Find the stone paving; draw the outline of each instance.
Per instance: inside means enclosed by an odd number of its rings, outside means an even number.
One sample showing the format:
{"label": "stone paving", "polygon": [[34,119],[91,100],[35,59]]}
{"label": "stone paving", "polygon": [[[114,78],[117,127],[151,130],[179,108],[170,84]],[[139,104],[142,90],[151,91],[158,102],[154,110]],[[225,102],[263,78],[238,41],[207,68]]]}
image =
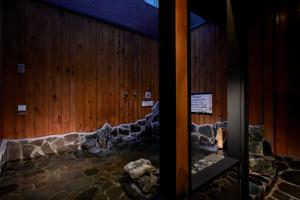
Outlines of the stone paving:
{"label": "stone paving", "polygon": [[275,184],[270,193],[265,199],[270,200],[299,200],[300,198],[300,161],[292,160],[291,158],[285,157],[276,157],[276,161],[275,164],[277,168],[278,174],[278,179]]}
{"label": "stone paving", "polygon": [[145,151],[142,148],[138,149],[130,149],[112,153],[108,153],[99,158],[91,155],[82,151],[55,155],[19,162],[7,164],[0,178],[0,199],[5,199],[44,200],[60,200],[64,199],[87,200],[95,199],[104,200],[122,200],[129,199],[123,190],[119,182],[120,177],[124,174],[123,167],[129,162],[143,157],[149,159],[157,168],[158,162],[158,154],[149,151]]}
{"label": "stone paving", "polygon": [[234,168],[222,175],[216,179],[195,191],[186,198],[185,200],[236,200],[240,199],[240,182],[239,169],[238,167],[234,167]]}

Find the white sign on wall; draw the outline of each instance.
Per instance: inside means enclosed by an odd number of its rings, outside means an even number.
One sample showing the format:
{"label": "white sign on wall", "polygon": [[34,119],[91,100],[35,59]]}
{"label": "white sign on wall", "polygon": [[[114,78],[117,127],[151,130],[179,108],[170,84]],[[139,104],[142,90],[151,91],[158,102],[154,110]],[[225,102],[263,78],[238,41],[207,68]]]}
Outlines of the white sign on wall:
{"label": "white sign on wall", "polygon": [[194,113],[211,114],[212,114],[212,93],[196,93],[191,95],[191,112]]}

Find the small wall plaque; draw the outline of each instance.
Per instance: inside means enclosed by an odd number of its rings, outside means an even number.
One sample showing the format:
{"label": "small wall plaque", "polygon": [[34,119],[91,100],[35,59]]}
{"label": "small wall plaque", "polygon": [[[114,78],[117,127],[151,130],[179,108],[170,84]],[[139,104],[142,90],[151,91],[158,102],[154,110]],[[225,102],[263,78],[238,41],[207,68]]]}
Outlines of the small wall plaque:
{"label": "small wall plaque", "polygon": [[212,114],[212,93],[193,93],[191,96],[191,112],[193,113],[208,114]]}
{"label": "small wall plaque", "polygon": [[18,73],[23,74],[25,74],[25,64],[17,64],[17,69]]}
{"label": "small wall plaque", "polygon": [[153,101],[142,101],[142,107],[153,107],[154,103]]}
{"label": "small wall plaque", "polygon": [[145,98],[147,99],[151,99],[152,95],[151,92],[147,91],[149,92],[145,92]]}
{"label": "small wall plaque", "polygon": [[17,110],[19,115],[25,115],[26,113],[26,105],[18,105]]}

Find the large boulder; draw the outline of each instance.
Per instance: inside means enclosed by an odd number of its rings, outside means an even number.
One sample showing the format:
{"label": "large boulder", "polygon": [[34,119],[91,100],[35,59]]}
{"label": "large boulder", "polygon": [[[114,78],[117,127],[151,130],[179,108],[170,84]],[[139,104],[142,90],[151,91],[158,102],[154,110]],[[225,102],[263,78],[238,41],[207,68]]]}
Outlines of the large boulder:
{"label": "large boulder", "polygon": [[249,151],[250,155],[263,155],[263,130],[262,126],[250,126],[249,129]]}
{"label": "large boulder", "polygon": [[104,136],[108,137],[109,135],[113,130],[113,128],[107,123],[106,123],[100,128],[102,129],[97,130],[98,136],[98,138]]}
{"label": "large boulder", "polygon": [[156,170],[153,166],[152,166],[150,161],[145,159],[139,159],[139,160],[131,162],[124,166],[124,171],[129,174],[132,179],[135,179],[140,178],[146,173],[150,173]]}
{"label": "large boulder", "polygon": [[124,170],[125,172],[121,179],[120,178],[121,184],[122,186],[127,194],[127,195],[131,197],[131,199],[140,200],[148,200],[153,199],[158,196],[159,188],[159,170],[158,170],[153,166],[152,165],[150,161],[145,159],[139,159],[139,160],[131,162],[124,166]]}
{"label": "large boulder", "polygon": [[93,147],[96,146],[97,143],[95,139],[87,139],[86,141],[82,143],[81,148],[82,149],[84,150],[88,150]]}

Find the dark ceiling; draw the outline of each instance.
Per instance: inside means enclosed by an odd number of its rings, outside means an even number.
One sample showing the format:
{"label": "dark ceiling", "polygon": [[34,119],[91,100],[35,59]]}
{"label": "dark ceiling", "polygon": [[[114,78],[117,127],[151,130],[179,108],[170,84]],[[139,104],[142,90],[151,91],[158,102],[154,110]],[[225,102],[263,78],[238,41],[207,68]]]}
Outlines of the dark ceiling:
{"label": "dark ceiling", "polygon": [[190,5],[191,11],[202,17],[206,20],[210,22],[220,24],[224,24],[226,19],[226,0],[190,0]]}

